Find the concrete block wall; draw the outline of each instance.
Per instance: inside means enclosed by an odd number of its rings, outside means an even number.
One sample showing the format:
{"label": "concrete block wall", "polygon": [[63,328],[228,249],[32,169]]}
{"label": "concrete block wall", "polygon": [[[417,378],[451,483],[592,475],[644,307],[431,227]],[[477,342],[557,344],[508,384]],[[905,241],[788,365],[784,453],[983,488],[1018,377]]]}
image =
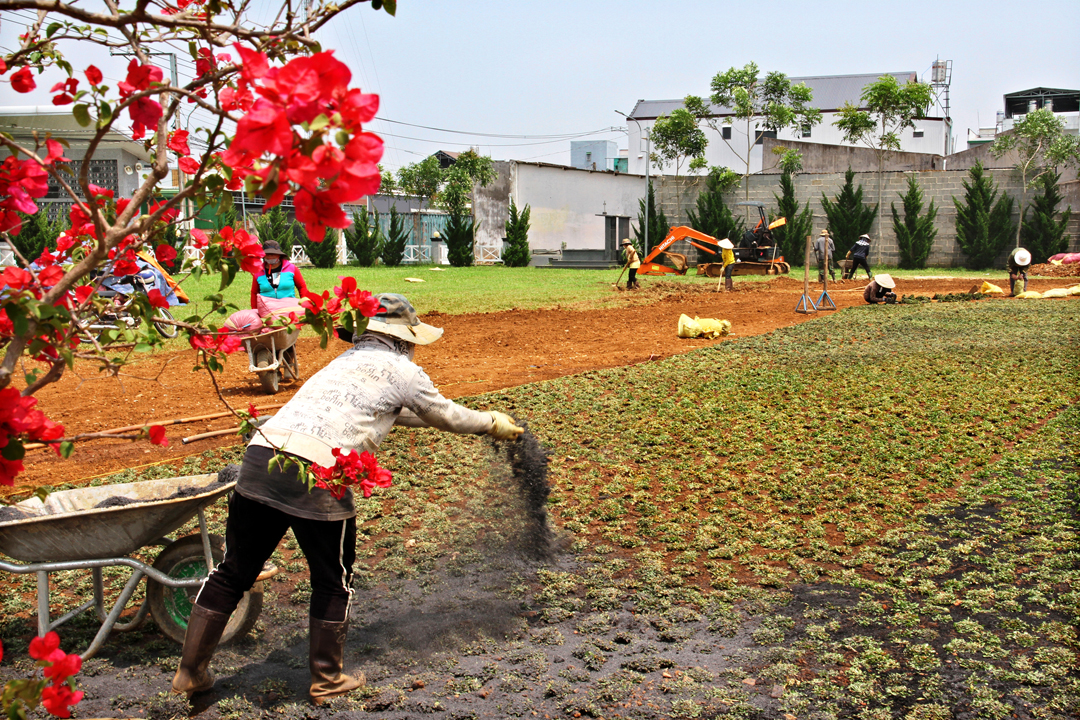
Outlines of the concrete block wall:
{"label": "concrete block wall", "polygon": [[[967,169],[914,173],[924,195],[924,212],[932,199],[938,211],[936,221],[937,233],[927,266],[948,267],[963,266],[965,258],[956,242],[956,212],[952,197],[963,200],[964,192],[963,182],[970,178]],[[902,213],[901,195],[906,192],[909,173],[886,172],[882,181],[882,208],[877,225],[871,233],[873,239],[871,263],[895,266],[899,261],[899,253],[892,227],[891,203]],[[705,189],[705,177],[663,177],[658,184],[654,179],[658,202],[672,225],[688,224],[687,209],[696,208],[696,197]],[[796,196],[802,204],[809,200],[814,217],[814,235],[826,227],[827,219],[821,205],[822,193],[832,201],[840,191],[845,179],[843,172],[796,175]],[[747,199],[766,203],[767,212],[776,212],[776,195],[780,194],[779,177],[775,175],[754,175],[749,178],[749,190],[740,187],[725,196],[725,200],[734,210],[734,203]],[[1070,252],[1080,252],[1080,180],[1066,180],[1064,175],[1059,186],[1064,198],[1058,209],[1073,208],[1068,228]],[[987,170],[1000,194],[1007,193],[1014,198],[1014,222],[1018,222],[1023,183],[1013,169]],[[856,172],[854,183],[863,186],[863,200],[871,205],[877,202],[878,177],[876,172]],[[1002,268],[1011,245],[997,261]],[[1036,191],[1028,190],[1028,204]]]}

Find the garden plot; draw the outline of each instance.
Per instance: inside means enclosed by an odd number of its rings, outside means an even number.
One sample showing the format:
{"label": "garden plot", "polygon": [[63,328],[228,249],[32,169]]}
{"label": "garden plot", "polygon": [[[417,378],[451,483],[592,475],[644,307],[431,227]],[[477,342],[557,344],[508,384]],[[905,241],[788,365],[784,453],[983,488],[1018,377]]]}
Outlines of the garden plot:
{"label": "garden plot", "polygon": [[[550,512],[564,552],[540,565],[515,551],[525,515],[505,478],[505,466],[486,440],[423,431],[393,434],[379,456],[395,473],[395,486],[361,504],[358,593],[347,663],[369,672],[369,689],[316,711],[301,701],[306,679],[306,577],[294,544],[286,543],[276,559],[287,571],[273,580],[255,637],[225,650],[215,661],[219,687],[192,706],[165,694],[179,651],[148,628],[128,642],[111,642],[87,668],[81,712],[94,715],[234,717],[574,717],[1075,717],[1080,709],[1076,627],[1080,619],[1076,448],[1079,327],[1074,303],[986,302],[855,309],[759,337],[735,339],[660,362],[596,371],[467,399],[469,405],[509,407],[552,453]],[[11,656],[26,656],[17,639],[33,632],[25,609],[4,615],[0,629]]]}

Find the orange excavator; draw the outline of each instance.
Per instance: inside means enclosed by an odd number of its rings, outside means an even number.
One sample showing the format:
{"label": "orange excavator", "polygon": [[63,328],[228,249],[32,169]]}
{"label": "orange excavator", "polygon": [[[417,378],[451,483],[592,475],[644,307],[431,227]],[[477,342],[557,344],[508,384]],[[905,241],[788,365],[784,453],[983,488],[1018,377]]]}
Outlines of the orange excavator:
{"label": "orange excavator", "polygon": [[[753,206],[759,209],[760,219],[754,229],[746,232],[739,245],[733,252],[737,261],[731,275],[771,275],[788,274],[791,266],[775,254],[777,250],[770,231],[787,223],[782,217],[770,223],[766,220],[763,203],[750,201],[736,204]],[[689,268],[686,255],[669,251],[669,247],[677,241],[684,240],[702,252],[714,255],[719,259],[721,251],[717,239],[686,226],[677,226],[671,228],[663,241],[655,247],[643,261],[637,274],[648,275],[686,274]],[[697,274],[712,277],[720,277],[722,273],[722,262],[705,262],[697,265]],[[660,256],[664,257],[665,264],[657,260]]]}

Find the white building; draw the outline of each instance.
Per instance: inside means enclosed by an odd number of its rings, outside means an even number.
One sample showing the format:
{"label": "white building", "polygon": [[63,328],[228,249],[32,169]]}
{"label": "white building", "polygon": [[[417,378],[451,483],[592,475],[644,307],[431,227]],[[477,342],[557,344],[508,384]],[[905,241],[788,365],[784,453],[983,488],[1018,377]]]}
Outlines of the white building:
{"label": "white building", "polygon": [[967,140],[968,148],[992,142],[998,134],[1011,130],[1017,121],[1022,120],[1027,114],[1037,109],[1050,109],[1064,124],[1066,134],[1080,134],[1080,90],[1072,90],[1039,87],[1003,95],[1004,109],[997,112],[995,126],[976,130],[968,129]]}
{"label": "white building", "polygon": [[[892,75],[902,84],[919,79],[916,72],[886,73],[789,78],[793,84],[804,83],[813,91],[811,106],[822,112],[822,122],[812,128],[786,129],[778,133],[764,130],[763,136],[830,145],[852,145],[843,141],[842,132],[832,124],[839,116],[839,109],[847,103],[860,106],[862,90],[884,75]],[[705,157],[710,166],[726,166],[737,172],[744,171],[748,137],[746,123],[735,118],[732,108],[713,106],[713,112],[722,135],[703,124],[709,142]],[[627,123],[630,150],[628,173],[645,174],[645,145],[641,135],[648,132],[658,118],[684,106],[681,100],[639,100]],[[915,122],[915,128],[903,130],[900,151],[943,155],[951,154],[951,119],[941,116],[940,106],[935,103],[929,111],[930,116]],[[760,141],[750,150],[750,173],[759,173],[763,168],[762,145]],[[764,158],[765,168],[775,165],[776,157]],[[662,169],[665,174],[674,174],[674,165]],[[751,121],[750,133],[757,131],[756,123]],[[734,122],[729,126],[723,122],[730,117]]]}

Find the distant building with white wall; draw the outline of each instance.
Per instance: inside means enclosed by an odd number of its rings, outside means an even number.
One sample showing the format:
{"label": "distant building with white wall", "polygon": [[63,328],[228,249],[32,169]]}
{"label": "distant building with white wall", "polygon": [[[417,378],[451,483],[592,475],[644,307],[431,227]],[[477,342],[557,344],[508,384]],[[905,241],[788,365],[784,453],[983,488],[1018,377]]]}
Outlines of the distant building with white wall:
{"label": "distant building with white wall", "polygon": [[[804,83],[814,93],[810,105],[823,113],[821,123],[810,128],[789,128],[779,132],[762,131],[764,137],[827,145],[852,145],[843,141],[843,133],[832,124],[839,116],[840,109],[848,102],[861,108],[861,95],[864,88],[884,75],[892,75],[902,84],[918,80],[917,72],[899,72],[849,75],[790,77],[792,84]],[[727,167],[739,172],[744,171],[748,137],[746,123],[735,118],[733,108],[713,105],[712,114],[720,128],[720,133],[702,124],[709,141],[705,157],[709,165]],[[908,152],[947,155],[953,151],[951,137],[952,123],[936,102],[928,112],[928,117],[915,121],[915,127],[906,129],[901,134],[901,152]],[[648,132],[658,118],[684,106],[683,100],[639,100],[627,122],[629,148],[644,147],[641,138],[643,132]],[[761,138],[750,148],[750,173],[758,173],[776,163],[774,157],[763,157],[762,149],[763,143]],[[629,154],[628,173],[645,174],[644,152]],[[751,134],[760,129],[753,120],[750,129]],[[674,173],[673,166],[663,168],[663,173]],[[726,118],[734,121],[730,126],[725,123]]]}
{"label": "distant building with white wall", "polygon": [[571,141],[571,159],[570,166],[579,169],[604,171],[603,170],[618,170],[619,150],[616,142],[607,140],[592,140],[588,141]]}
{"label": "distant building with white wall", "polygon": [[998,134],[1011,130],[1017,122],[1035,109],[1049,109],[1064,122],[1066,134],[1080,134],[1080,90],[1037,87],[1031,89],[1005,94],[1003,98],[1004,110],[997,111],[995,126],[974,130],[968,129],[967,140],[968,149],[992,142]]}

